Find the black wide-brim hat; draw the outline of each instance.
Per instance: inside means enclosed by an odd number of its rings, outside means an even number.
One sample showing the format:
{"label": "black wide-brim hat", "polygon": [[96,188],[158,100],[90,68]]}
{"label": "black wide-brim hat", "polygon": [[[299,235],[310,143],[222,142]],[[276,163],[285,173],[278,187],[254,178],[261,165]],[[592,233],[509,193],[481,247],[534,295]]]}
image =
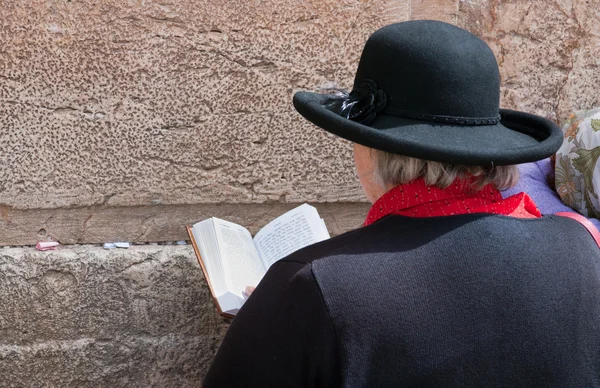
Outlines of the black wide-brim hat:
{"label": "black wide-brim hat", "polygon": [[292,100],[298,112],[308,120],[327,131],[353,142],[384,151],[422,159],[454,164],[489,166],[515,164],[540,160],[555,153],[562,144],[563,136],[559,127],[551,121],[532,114],[499,108],[500,92],[500,76],[495,56],[486,43],[466,30],[438,21],[408,21],[383,27],[371,36],[364,47],[351,94],[338,92],[333,94],[297,92]]}

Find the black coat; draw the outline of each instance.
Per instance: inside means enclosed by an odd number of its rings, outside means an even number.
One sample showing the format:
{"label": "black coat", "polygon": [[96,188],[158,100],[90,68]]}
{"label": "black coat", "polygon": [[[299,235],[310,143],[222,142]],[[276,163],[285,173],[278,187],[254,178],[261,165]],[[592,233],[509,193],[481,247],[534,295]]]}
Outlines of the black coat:
{"label": "black coat", "polygon": [[574,220],[552,216],[536,219],[520,219],[495,215],[475,214],[448,217],[420,218],[389,216],[371,225],[303,249],[274,264],[233,322],[205,379],[205,387],[498,387],[600,387],[600,251],[587,231]]}

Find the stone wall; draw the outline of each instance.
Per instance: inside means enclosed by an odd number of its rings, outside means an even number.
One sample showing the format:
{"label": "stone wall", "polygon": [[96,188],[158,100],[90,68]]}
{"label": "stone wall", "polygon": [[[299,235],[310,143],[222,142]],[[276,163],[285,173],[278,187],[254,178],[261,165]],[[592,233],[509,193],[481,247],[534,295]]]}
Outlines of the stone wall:
{"label": "stone wall", "polygon": [[600,79],[600,0],[522,0],[518,1],[480,0],[460,1],[458,24],[482,37],[493,49],[499,61],[503,85],[502,102],[504,107],[523,110],[549,117],[561,122],[574,110],[587,109],[594,106],[600,106],[600,94],[598,90]]}
{"label": "stone wall", "polygon": [[[0,53],[0,147],[0,204],[7,215],[2,226],[13,230],[15,243],[34,243],[39,231],[80,243],[114,239],[113,235],[72,235],[41,220],[33,224],[13,220],[11,212],[51,208],[54,220],[70,218],[65,209],[90,207],[101,221],[109,208],[147,206],[166,207],[218,203],[236,204],[323,202],[363,202],[363,197],[353,173],[348,144],[304,122],[291,108],[291,95],[295,90],[337,83],[348,85],[363,43],[370,32],[383,24],[409,18],[408,2],[318,1],[253,1],[237,0],[219,3],[186,0],[170,2],[104,0],[100,1],[1,2]],[[144,240],[142,230],[127,230],[129,240]],[[83,214],[69,223],[90,223]],[[18,237],[17,223],[27,235]],[[111,233],[120,230],[114,218]],[[177,238],[185,237],[180,226]]]}
{"label": "stone wall", "polygon": [[228,321],[218,315],[190,246],[137,246],[127,250],[107,251],[98,247],[75,246],[50,253],[16,248],[0,250],[0,297],[0,374],[2,387],[163,387],[198,386],[228,326]]}
{"label": "stone wall", "polygon": [[[497,54],[504,83],[502,98],[504,107],[522,109],[561,120],[572,109],[600,105],[598,92],[600,47],[599,1],[595,0],[402,0],[226,1],[80,1],[0,1],[0,216],[0,244],[35,244],[40,231],[75,243],[98,242],[123,238],[148,242],[143,223],[161,223],[150,216],[129,223],[127,216],[115,219],[114,213],[127,214],[128,208],[145,206],[148,213],[168,214],[175,206],[188,206],[188,215],[210,203],[247,204],[250,219],[256,216],[253,204],[314,202],[362,203],[364,199],[353,173],[349,145],[303,121],[290,105],[293,91],[331,85],[350,86],[363,42],[375,28],[401,20],[429,18],[453,22],[482,36]],[[184,238],[181,218],[173,218],[158,234],[163,241]],[[51,210],[52,218],[39,217],[38,209]],[[359,225],[365,208],[350,224]],[[101,225],[111,221],[114,227],[104,231]]]}
{"label": "stone wall", "polygon": [[[186,238],[183,226],[213,215],[229,219],[256,230],[272,218],[299,203],[309,201],[318,207],[333,235],[358,226],[368,208],[353,173],[350,145],[303,121],[292,109],[291,96],[296,90],[335,85],[349,87],[364,40],[379,26],[408,19],[439,19],[457,24],[483,37],[496,52],[503,80],[502,105],[562,120],[572,110],[600,106],[600,0],[356,0],[216,1],[17,0],[0,2],[0,245],[25,245],[53,237],[66,244],[118,241],[172,241]],[[217,315],[190,246],[135,246],[129,250],[104,251],[98,247],[73,245],[48,254],[24,248],[0,249],[0,386],[164,386],[198,386],[229,323]]]}

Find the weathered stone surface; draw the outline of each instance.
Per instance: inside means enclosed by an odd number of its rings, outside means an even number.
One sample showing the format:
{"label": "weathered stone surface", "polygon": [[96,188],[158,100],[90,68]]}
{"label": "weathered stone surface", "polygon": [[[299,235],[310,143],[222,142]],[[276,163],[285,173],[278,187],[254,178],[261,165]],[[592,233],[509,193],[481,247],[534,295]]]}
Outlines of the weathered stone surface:
{"label": "weathered stone surface", "polygon": [[542,0],[495,1],[483,0],[460,1],[459,24],[484,38],[495,52],[499,62],[503,82],[502,103],[504,107],[532,112],[562,122],[571,111],[600,105],[600,94],[597,90],[600,79],[600,46],[599,42],[600,20],[600,1]]}
{"label": "weathered stone surface", "polygon": [[124,337],[116,336],[110,340],[87,338],[70,341],[49,341],[26,346],[0,345],[0,353],[2,380],[1,386],[6,387],[199,387],[206,370],[214,355],[213,351],[206,352],[206,343],[217,344],[221,338],[211,338],[168,335],[159,337]]}
{"label": "weathered stone surface", "polygon": [[438,20],[450,23],[455,24],[457,20],[460,0],[411,0],[411,19],[418,20]]}
{"label": "weathered stone surface", "polygon": [[408,1],[268,1],[252,2],[237,0],[224,3],[190,1],[50,1],[0,2],[0,166],[0,204],[17,209],[57,208],[75,206],[130,206],[155,204],[242,203],[276,200],[291,202],[364,201],[353,172],[349,145],[306,123],[290,106],[293,91],[328,84],[350,85],[363,42],[373,30],[386,23],[409,18]]}
{"label": "weathered stone surface", "polygon": [[[0,214],[25,210],[79,208],[99,210],[91,219],[101,218],[104,208],[159,205],[189,205],[231,203],[365,202],[354,175],[349,144],[310,125],[294,112],[290,102],[293,91],[327,85],[349,86],[366,36],[383,24],[410,19],[437,19],[456,23],[480,35],[492,46],[499,60],[503,81],[502,106],[524,110],[561,120],[572,110],[600,105],[600,94],[595,91],[600,81],[600,5],[599,1],[550,0],[472,0],[276,1],[215,3],[191,1],[140,2],[102,1],[53,2],[39,0],[27,2],[0,2]],[[12,238],[10,244],[32,242],[31,231],[41,223],[24,213],[22,219],[4,218],[4,222],[29,234],[23,241]],[[57,231],[68,242],[89,242],[72,227]],[[132,224],[123,218],[115,218],[114,228]],[[81,226],[85,222],[76,217],[74,223]]]}
{"label": "weathered stone surface", "polygon": [[0,249],[0,293],[0,364],[1,386],[103,386],[126,387],[169,386],[197,386],[210,363],[229,322],[217,314],[200,269],[190,246],[135,246],[127,250],[107,251],[97,247],[75,246],[48,253],[28,249]]}
{"label": "weathered stone surface", "polygon": [[[349,145],[303,121],[293,110],[290,102],[293,91],[335,85],[349,88],[365,37],[383,24],[410,19],[435,19],[453,22],[485,38],[497,55],[503,81],[502,106],[528,111],[562,121],[570,111],[600,105],[600,2],[596,0],[394,0],[228,1],[60,1],[0,1],[0,245],[31,244],[50,235],[66,243],[116,241],[168,241],[188,238],[182,226],[214,215],[248,226],[252,232],[299,202],[314,201],[334,235],[360,225],[367,207],[353,172]],[[2,386],[69,386],[160,387],[198,386],[229,323],[218,316],[190,247],[136,246],[126,251],[107,251],[90,246],[65,248],[44,254],[30,249],[0,249],[0,373]]]}
{"label": "weathered stone surface", "polygon": [[[89,243],[99,243],[117,241],[142,242],[154,242],[187,240],[188,236],[184,227],[213,216],[231,221],[246,227],[254,234],[262,227],[278,216],[296,206],[296,204],[274,202],[262,204],[220,204],[120,207],[94,207],[59,209],[17,210],[6,208],[0,210],[0,246],[13,245],[35,245],[38,241],[49,240],[56,240],[64,244]],[[367,203],[316,203],[315,205],[326,224],[331,235],[337,235],[360,226],[364,220],[369,207]]]}

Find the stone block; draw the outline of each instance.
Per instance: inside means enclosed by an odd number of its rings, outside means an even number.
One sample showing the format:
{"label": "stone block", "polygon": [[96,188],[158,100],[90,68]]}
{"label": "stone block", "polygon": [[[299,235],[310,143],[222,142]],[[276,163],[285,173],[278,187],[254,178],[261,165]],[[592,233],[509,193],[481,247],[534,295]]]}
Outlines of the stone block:
{"label": "stone block", "polygon": [[59,341],[53,340],[24,346],[0,345],[0,371],[3,379],[1,385],[5,387],[199,387],[208,366],[212,360],[215,351],[207,352],[206,344],[219,342],[212,338],[171,335],[159,337],[146,337],[142,336],[122,337],[117,335],[109,340],[87,338]]}
{"label": "stone block", "polygon": [[208,203],[253,203],[275,200],[286,202],[362,201],[362,194],[353,173],[350,145],[307,123],[292,109],[291,96],[298,89],[314,90],[322,85],[350,86],[363,43],[370,33],[383,24],[409,19],[409,1],[260,1],[199,2],[190,0],[158,2],[84,1],[45,2],[0,2],[0,129],[0,205],[22,210],[96,206],[178,205]]}
{"label": "stone block", "polygon": [[57,340],[69,340],[75,338],[108,338],[114,334],[160,336],[175,333],[197,336],[204,335],[214,335],[219,321],[192,249],[188,246],[133,246],[129,249],[105,250],[100,247],[79,246],[62,248],[55,251],[39,252],[31,248],[17,248],[0,250],[0,272],[5,280],[0,285],[0,294],[4,296],[0,309],[0,329],[2,341],[24,345],[38,341]]}
{"label": "stone block", "polygon": [[459,6],[459,0],[411,0],[411,19],[416,20],[438,20],[450,23],[455,24],[457,19]]}
{"label": "stone block", "polygon": [[598,21],[600,14],[600,5],[597,1],[577,2],[559,0],[495,1],[471,0],[461,1],[458,20],[459,25],[476,33],[488,42],[498,58],[503,83],[502,94],[502,105],[507,108],[523,110],[563,122],[571,111],[600,106],[600,95],[596,90],[600,77],[598,57],[600,53],[598,41]]}
{"label": "stone block", "polygon": [[[99,243],[119,241],[138,242],[172,242],[189,238],[184,227],[213,216],[234,222],[248,228],[253,234],[273,219],[299,204],[274,202],[261,204],[231,204],[163,205],[128,207],[107,207],[103,206],[79,208],[59,209],[18,210],[8,208],[0,209],[0,246],[13,245],[34,245],[41,240],[53,239],[65,244],[88,243]],[[362,224],[369,208],[368,203],[315,203],[319,213],[324,219],[331,235],[337,235],[358,227]]]}
{"label": "stone block", "polygon": [[126,250],[106,250],[91,246],[75,246],[51,252],[38,252],[30,248],[0,250],[0,298],[0,373],[3,377],[2,386],[37,386],[41,387],[86,386],[142,387],[153,386],[198,386],[228,326],[228,320],[218,315],[199,266],[190,246],[135,246]]}

